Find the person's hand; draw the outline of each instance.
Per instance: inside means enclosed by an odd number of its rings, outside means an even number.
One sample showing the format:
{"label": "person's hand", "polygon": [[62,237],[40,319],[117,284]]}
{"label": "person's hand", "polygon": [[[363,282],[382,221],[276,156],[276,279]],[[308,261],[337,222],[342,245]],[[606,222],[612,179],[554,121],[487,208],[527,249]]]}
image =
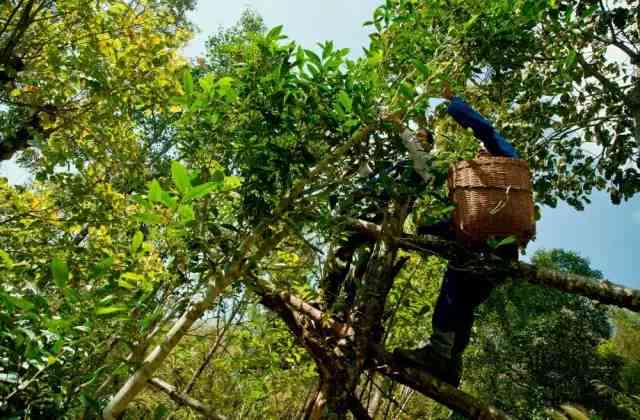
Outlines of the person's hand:
{"label": "person's hand", "polygon": [[448,100],[452,100],[454,96],[454,95],[448,82],[444,82],[442,92],[442,97]]}

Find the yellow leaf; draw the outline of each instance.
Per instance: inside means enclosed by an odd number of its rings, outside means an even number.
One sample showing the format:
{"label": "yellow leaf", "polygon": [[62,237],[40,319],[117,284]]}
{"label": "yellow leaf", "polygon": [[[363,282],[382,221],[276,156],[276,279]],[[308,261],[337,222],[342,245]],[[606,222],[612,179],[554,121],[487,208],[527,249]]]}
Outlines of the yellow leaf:
{"label": "yellow leaf", "polygon": [[182,111],[182,108],[180,106],[176,105],[172,105],[170,108],[170,112],[173,113],[177,113]]}
{"label": "yellow leaf", "polygon": [[16,97],[20,95],[21,95],[22,91],[20,90],[22,89],[16,88],[10,92],[10,94],[12,97]]}

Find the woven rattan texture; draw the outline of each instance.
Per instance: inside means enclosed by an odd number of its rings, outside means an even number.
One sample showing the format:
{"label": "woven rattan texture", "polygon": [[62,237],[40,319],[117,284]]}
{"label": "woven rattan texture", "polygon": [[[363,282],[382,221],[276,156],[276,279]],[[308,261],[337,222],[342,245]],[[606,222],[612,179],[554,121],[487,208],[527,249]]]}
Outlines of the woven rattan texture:
{"label": "woven rattan texture", "polygon": [[458,239],[468,245],[475,247],[485,246],[487,240],[493,238],[501,238],[514,235],[520,245],[524,245],[535,235],[535,218],[532,194],[531,174],[527,163],[522,160],[507,158],[481,156],[473,160],[460,162],[452,166],[449,173],[449,187],[451,198],[456,207],[454,214],[454,222]]}

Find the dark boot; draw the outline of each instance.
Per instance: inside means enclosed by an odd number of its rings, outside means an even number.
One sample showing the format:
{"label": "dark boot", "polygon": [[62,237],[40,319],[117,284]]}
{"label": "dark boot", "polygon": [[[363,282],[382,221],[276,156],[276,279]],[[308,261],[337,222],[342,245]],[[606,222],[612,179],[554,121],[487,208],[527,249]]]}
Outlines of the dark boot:
{"label": "dark boot", "polygon": [[462,363],[460,354],[454,356],[452,352],[455,339],[455,334],[450,332],[434,331],[427,345],[419,349],[411,350],[396,349],[393,354],[405,361],[418,367],[423,368],[440,380],[445,382],[457,388],[460,384],[462,367]]}

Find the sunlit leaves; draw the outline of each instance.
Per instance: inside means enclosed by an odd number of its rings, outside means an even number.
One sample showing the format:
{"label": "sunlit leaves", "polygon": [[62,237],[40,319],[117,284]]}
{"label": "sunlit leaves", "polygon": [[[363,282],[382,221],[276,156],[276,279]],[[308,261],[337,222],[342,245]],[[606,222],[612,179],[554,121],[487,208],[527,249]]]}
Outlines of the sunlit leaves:
{"label": "sunlit leaves", "polygon": [[131,243],[130,250],[131,254],[135,254],[138,250],[142,244],[144,237],[143,233],[141,231],[137,231],[134,235]]}
{"label": "sunlit leaves", "polygon": [[149,187],[149,195],[148,193],[149,199],[153,202],[161,202],[162,200],[162,195],[163,191],[158,181],[154,180],[150,182]]}
{"label": "sunlit leaves", "polygon": [[190,179],[187,171],[185,167],[180,163],[174,160],[171,165],[171,169],[172,177],[173,181],[179,192],[186,194],[190,190],[191,186]]}
{"label": "sunlit leaves", "polygon": [[125,289],[131,290],[135,290],[139,288],[147,292],[151,291],[153,286],[149,280],[143,275],[131,272],[127,272],[122,274],[118,280],[117,284],[121,287]]}
{"label": "sunlit leaves", "polygon": [[6,268],[11,269],[14,264],[14,262],[8,253],[3,250],[0,250],[0,260],[2,263]]}
{"label": "sunlit leaves", "polygon": [[184,204],[186,205],[181,205],[178,209],[178,214],[182,223],[187,223],[192,221],[195,220],[195,214],[193,209],[194,208],[189,205]]}
{"label": "sunlit leaves", "polygon": [[350,113],[352,110],[352,101],[348,94],[344,91],[340,91],[338,95],[338,102],[339,104],[342,108],[345,113]]}
{"label": "sunlit leaves", "polygon": [[184,201],[188,202],[199,199],[207,195],[216,190],[220,190],[220,183],[216,182],[209,182],[204,184],[199,185],[191,189],[188,193],[184,195]]}
{"label": "sunlit leaves", "polygon": [[241,177],[234,176],[224,177],[224,190],[226,191],[230,191],[238,188],[241,186],[243,181]]}
{"label": "sunlit leaves", "polygon": [[280,39],[281,39],[281,35],[283,28],[282,24],[281,25],[273,27],[266,35],[267,40],[272,40],[276,41]]}
{"label": "sunlit leaves", "polygon": [[96,315],[103,316],[111,315],[124,312],[127,312],[129,308],[125,305],[111,305],[113,306],[103,307],[98,307],[95,311]]}
{"label": "sunlit leaves", "polygon": [[184,90],[187,95],[192,95],[194,86],[192,74],[190,69],[184,71],[182,81]]}

